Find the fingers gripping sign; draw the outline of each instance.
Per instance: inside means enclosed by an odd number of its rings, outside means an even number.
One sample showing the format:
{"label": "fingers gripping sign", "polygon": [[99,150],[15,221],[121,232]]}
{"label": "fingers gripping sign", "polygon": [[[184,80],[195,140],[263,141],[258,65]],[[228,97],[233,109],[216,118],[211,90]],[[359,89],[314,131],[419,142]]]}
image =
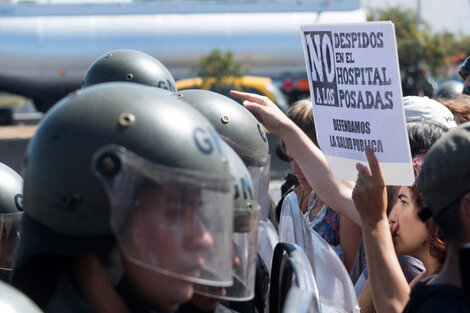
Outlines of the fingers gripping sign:
{"label": "fingers gripping sign", "polygon": [[230,91],[231,96],[235,97],[243,101],[243,105],[257,118],[259,122],[263,124],[271,133],[278,134],[281,132],[290,121],[285,115],[269,98],[252,93],[241,92],[233,90]]}
{"label": "fingers gripping sign", "polygon": [[352,197],[356,207],[363,221],[374,222],[386,217],[387,196],[386,189],[379,163],[374,153],[370,147],[366,147],[365,150],[369,165],[369,169],[360,163],[355,164],[358,171],[358,176],[355,188],[354,186]]}

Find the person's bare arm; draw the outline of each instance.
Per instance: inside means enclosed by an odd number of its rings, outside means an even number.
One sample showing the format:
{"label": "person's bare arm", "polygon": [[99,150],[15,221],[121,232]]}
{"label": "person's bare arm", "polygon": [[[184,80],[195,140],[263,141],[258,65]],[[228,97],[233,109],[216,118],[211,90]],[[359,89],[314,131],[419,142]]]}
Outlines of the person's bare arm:
{"label": "person's bare arm", "polygon": [[360,217],[352,200],[352,190],[354,186],[354,182],[336,179],[333,174],[323,154],[319,148],[315,146],[308,136],[293,122],[281,111],[277,107],[272,101],[265,97],[254,94],[231,91],[231,95],[242,100],[245,107],[271,132],[280,136],[284,141],[293,158],[296,160],[309,183],[321,199],[330,207],[342,214],[347,216],[358,225],[361,225]]}
{"label": "person's bare arm", "polygon": [[361,227],[359,226],[349,218],[345,215],[341,214],[340,218],[340,222],[339,229],[340,237],[339,237],[342,249],[343,250],[344,264],[348,272],[350,272],[353,266],[358,250],[362,233]]}
{"label": "person's bare arm", "polygon": [[384,182],[378,161],[371,149],[367,147],[366,153],[369,164],[370,170],[365,166],[361,164],[357,163],[358,177],[353,193],[353,198],[362,220],[364,244],[367,263],[369,274],[368,278],[369,282],[374,306],[377,312],[383,313],[384,312],[402,312],[409,299],[410,288],[404,275],[395,252],[388,220],[386,214],[387,196]]}
{"label": "person's bare arm", "polygon": [[375,313],[376,311],[373,304],[369,280],[367,279],[361,292],[358,298],[358,303],[360,308],[360,312],[363,313]]}

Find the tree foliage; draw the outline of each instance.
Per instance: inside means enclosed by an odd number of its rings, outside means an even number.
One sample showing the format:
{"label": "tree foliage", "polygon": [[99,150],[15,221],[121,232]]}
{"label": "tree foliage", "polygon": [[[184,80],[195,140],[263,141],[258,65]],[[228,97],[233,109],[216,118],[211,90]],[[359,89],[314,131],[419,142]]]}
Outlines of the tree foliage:
{"label": "tree foliage", "polygon": [[418,89],[427,83],[430,77],[447,79],[453,74],[452,70],[470,53],[470,36],[456,36],[448,33],[440,34],[432,32],[430,26],[423,20],[420,29],[418,29],[417,22],[417,16],[414,10],[392,7],[387,9],[374,11],[369,16],[368,20],[389,20],[393,22],[395,26],[399,63],[403,81]]}
{"label": "tree foliage", "polygon": [[208,79],[214,80],[212,85],[216,90],[218,86],[222,86],[228,84],[227,79],[231,77],[240,77],[246,74],[248,68],[235,63],[232,52],[228,51],[224,53],[219,50],[212,50],[208,56],[200,58],[197,66],[193,70],[196,74],[196,75],[200,77],[205,81]]}

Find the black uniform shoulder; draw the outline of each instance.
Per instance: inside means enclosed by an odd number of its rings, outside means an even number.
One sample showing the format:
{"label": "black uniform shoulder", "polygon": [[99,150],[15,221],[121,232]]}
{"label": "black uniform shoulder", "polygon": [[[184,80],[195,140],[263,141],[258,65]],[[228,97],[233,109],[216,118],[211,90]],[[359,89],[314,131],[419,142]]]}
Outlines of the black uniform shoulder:
{"label": "black uniform shoulder", "polygon": [[424,282],[420,282],[412,289],[409,301],[403,312],[404,313],[445,312],[454,313],[470,313],[470,310],[466,309],[464,301],[462,289],[451,285],[444,284],[428,285]]}

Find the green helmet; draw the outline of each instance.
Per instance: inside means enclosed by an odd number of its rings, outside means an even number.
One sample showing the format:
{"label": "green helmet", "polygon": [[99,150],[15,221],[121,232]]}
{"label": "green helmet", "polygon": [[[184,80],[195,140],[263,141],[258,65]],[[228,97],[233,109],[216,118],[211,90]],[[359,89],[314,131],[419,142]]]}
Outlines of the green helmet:
{"label": "green helmet", "polygon": [[[27,149],[25,184],[25,214],[33,220],[60,235],[73,237],[81,240],[89,238],[90,243],[82,243],[82,250],[93,244],[97,236],[113,235],[127,259],[164,274],[194,282],[230,284],[231,252],[230,242],[233,228],[233,190],[226,158],[220,146],[221,142],[211,124],[196,110],[176,99],[166,90],[130,83],[104,83],[84,89],[63,99],[43,118]],[[181,236],[189,236],[186,241],[195,240],[203,233],[211,238],[204,254],[204,271],[193,263],[190,272],[184,272],[189,266],[172,269],[180,260],[168,261],[165,257],[177,258],[170,250],[177,248],[173,241],[184,242]],[[63,249],[72,250],[68,245],[55,248],[59,254]],[[147,252],[143,247],[157,250]],[[181,261],[193,259],[185,256]],[[178,254],[190,251],[178,250]],[[206,276],[206,267],[210,269]]]}
{"label": "green helmet", "polygon": [[195,285],[195,292],[204,295],[215,298],[229,300],[242,301],[251,300],[254,296],[254,290],[256,261],[257,239],[260,210],[255,195],[255,190],[250,177],[250,173],[240,158],[231,147],[222,142],[222,148],[228,159],[231,174],[234,184],[234,231],[232,239],[234,249],[234,259],[235,257],[233,272],[233,285],[227,288],[213,287],[205,285]]}
{"label": "green helmet", "polygon": [[230,145],[241,158],[250,171],[251,177],[255,186],[258,201],[261,207],[261,219],[267,219],[269,203],[268,194],[270,161],[268,140],[265,131],[261,125],[252,114],[241,105],[235,101],[225,96],[210,91],[202,90],[182,90],[175,95],[185,102],[190,104],[199,111],[210,121],[224,141]]}
{"label": "green helmet", "polygon": [[204,90],[184,90],[174,94],[179,98],[188,103],[201,112],[212,124],[218,132],[222,139],[230,145],[241,158],[249,171],[253,184],[255,187],[257,200],[260,206],[260,217],[258,233],[258,252],[264,263],[271,269],[271,261],[274,249],[279,240],[277,232],[270,220],[268,219],[270,207],[269,194],[270,158],[268,141],[262,126],[258,122],[254,116],[240,104],[229,98],[213,92]]}
{"label": "green helmet", "polygon": [[140,51],[134,50],[114,50],[101,56],[90,66],[85,75],[83,82],[83,88],[100,83],[107,82],[132,82],[173,91],[177,91],[175,81],[172,75],[164,65],[156,59],[149,55]]}
{"label": "green helmet", "polygon": [[263,128],[252,114],[237,102],[227,97],[217,93],[205,90],[182,90],[177,93],[181,99],[190,104],[204,115],[212,124],[216,129],[220,136],[238,153],[245,153],[253,155],[267,154],[269,149],[267,138]]}
{"label": "green helmet", "polygon": [[5,277],[10,271],[16,244],[19,237],[19,226],[21,218],[23,214],[23,178],[9,167],[0,162],[0,239],[0,276]]}

